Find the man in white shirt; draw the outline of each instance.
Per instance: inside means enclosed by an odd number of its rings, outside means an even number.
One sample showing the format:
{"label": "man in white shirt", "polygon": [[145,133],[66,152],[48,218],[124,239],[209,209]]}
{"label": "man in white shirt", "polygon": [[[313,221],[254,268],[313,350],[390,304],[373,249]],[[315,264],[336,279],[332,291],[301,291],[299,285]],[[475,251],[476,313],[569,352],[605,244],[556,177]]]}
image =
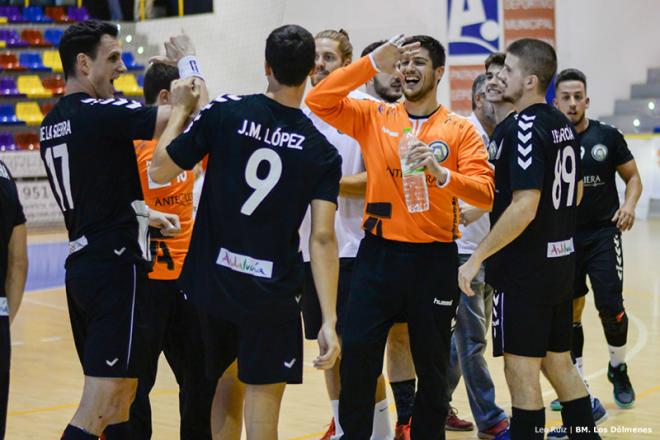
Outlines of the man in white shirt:
{"label": "man in white shirt", "polygon": [[[306,108],[304,111],[316,127],[338,151],[342,159],[342,174],[335,227],[340,263],[340,268],[337,301],[337,332],[341,337],[341,332],[349,296],[349,291],[353,266],[360,242],[364,236],[361,225],[364,208],[364,197],[367,177],[359,144],[352,138],[342,133],[319,118]],[[316,48],[316,65],[311,81],[313,87],[333,71],[351,63],[353,48],[345,31],[326,30],[320,32],[315,36]],[[315,340],[321,326],[321,311],[311,272],[308,239],[311,228],[309,210],[300,228],[302,254],[305,265],[305,287],[301,301],[306,339]],[[381,375],[377,385],[372,436],[370,440],[391,440],[393,435],[390,423],[384,380]],[[333,413],[333,418],[327,431],[321,439],[326,440],[342,437],[343,433],[338,415],[340,384],[339,372],[340,362],[339,359],[333,368],[325,371],[325,379]],[[350,98],[361,99],[374,99],[359,90],[350,93]]]}
{"label": "man in white shirt", "polygon": [[[495,389],[484,356],[486,345],[486,334],[492,311],[492,290],[484,281],[484,266],[472,283],[472,288],[476,295],[471,297],[462,292],[456,318],[456,325],[452,339],[449,376],[449,390],[452,394],[460,379],[462,372],[472,413],[479,430],[479,438],[493,438],[508,427],[507,415],[495,402]],[[459,261],[461,265],[468,259],[488,233],[491,227],[488,214],[461,201],[461,223],[459,227],[463,236],[456,241],[459,253]],[[474,81],[472,89],[472,113],[469,118],[484,140],[484,149],[489,143],[489,136],[497,125],[493,104],[486,100],[486,74],[481,74]],[[475,428],[472,423],[458,419],[453,409],[447,421],[446,430],[470,431]]]}

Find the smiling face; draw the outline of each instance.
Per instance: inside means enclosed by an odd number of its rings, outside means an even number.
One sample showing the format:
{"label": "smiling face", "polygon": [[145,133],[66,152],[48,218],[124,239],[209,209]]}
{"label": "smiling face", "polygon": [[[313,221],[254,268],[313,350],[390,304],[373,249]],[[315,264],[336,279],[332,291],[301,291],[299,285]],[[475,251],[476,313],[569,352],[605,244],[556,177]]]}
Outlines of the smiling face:
{"label": "smiling face", "polygon": [[97,98],[113,98],[115,90],[113,83],[119,76],[127,70],[121,58],[122,52],[117,39],[106,34],[102,36],[97,48],[95,60],[85,54],[79,54],[80,69],[91,84],[95,92]]}
{"label": "smiling face", "polygon": [[341,54],[339,47],[339,42],[329,38],[317,38],[315,41],[316,47],[315,64],[315,68],[311,78],[311,82],[312,86],[315,86],[333,71],[350,63],[351,59],[343,60]]}
{"label": "smiling face", "polygon": [[434,68],[428,50],[422,47],[418,54],[410,58],[406,58],[401,61],[398,66],[398,70],[403,82],[403,92],[407,100],[414,102],[422,99],[435,90],[435,88],[444,71],[444,67]]}
{"label": "smiling face", "polygon": [[486,75],[485,94],[486,100],[492,103],[499,103],[503,101],[505,85],[498,76],[498,74],[503,67],[502,65],[498,65],[493,63],[494,64],[489,65]]}
{"label": "smiling face", "polygon": [[576,80],[569,80],[567,81],[562,81],[558,84],[554,104],[560,111],[566,115],[574,126],[578,126],[584,119],[589,105],[589,99],[586,93],[585,85],[582,81]]}

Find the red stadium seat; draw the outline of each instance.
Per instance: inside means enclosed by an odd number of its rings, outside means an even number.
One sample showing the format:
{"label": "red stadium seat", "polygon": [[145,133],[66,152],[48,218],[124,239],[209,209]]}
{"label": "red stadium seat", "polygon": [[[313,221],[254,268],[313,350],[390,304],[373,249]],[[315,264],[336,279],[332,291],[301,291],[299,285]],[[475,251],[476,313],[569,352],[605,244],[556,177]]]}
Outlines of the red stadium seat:
{"label": "red stadium seat", "polygon": [[0,54],[0,69],[5,70],[15,70],[13,71],[22,70],[26,70],[26,67],[21,66],[15,53],[11,52],[4,52]]}
{"label": "red stadium seat", "polygon": [[60,95],[64,93],[65,82],[63,77],[60,75],[54,75],[43,78],[42,82],[44,87],[49,90],[55,95]]}
{"label": "red stadium seat", "polygon": [[16,133],[15,137],[15,141],[17,146],[19,150],[39,150],[39,137],[36,133],[32,132],[23,132],[21,133]]}
{"label": "red stadium seat", "polygon": [[30,46],[37,47],[50,47],[51,43],[46,40],[40,30],[34,29],[24,29],[21,33],[22,40],[26,41]]}
{"label": "red stadium seat", "polygon": [[65,11],[64,7],[46,7],[45,10],[46,15],[53,19],[55,21],[59,23],[68,23],[73,21],[68,16]]}

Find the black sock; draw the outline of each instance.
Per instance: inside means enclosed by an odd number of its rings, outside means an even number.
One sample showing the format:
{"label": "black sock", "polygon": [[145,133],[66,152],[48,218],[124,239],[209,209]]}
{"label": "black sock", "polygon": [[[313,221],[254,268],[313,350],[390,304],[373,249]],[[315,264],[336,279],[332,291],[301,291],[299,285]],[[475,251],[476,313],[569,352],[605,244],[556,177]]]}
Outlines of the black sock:
{"label": "black sock", "polygon": [[536,439],[543,440],[545,437],[545,409],[543,408],[536,410],[526,410],[512,407],[512,417],[510,423],[510,436],[512,440],[527,440]]}
{"label": "black sock", "polygon": [[573,323],[572,340],[572,344],[571,355],[574,362],[576,358],[583,358],[584,335],[583,328],[581,322],[576,322],[578,323]]}
{"label": "black sock", "polygon": [[562,402],[562,409],[561,411],[563,424],[567,428],[567,432],[570,439],[598,439],[600,438],[596,432],[590,397],[586,396],[581,398],[566,402]]}
{"label": "black sock", "polygon": [[80,428],[76,427],[72,425],[68,425],[62,435],[61,440],[98,440],[98,436],[89,433]]}
{"label": "black sock", "polygon": [[124,440],[130,438],[130,425],[128,421],[116,424],[108,425],[105,429],[103,435],[106,440]]}
{"label": "black sock", "polygon": [[398,382],[389,382],[392,389],[397,411],[397,424],[407,424],[412,416],[415,397],[416,383],[415,379]]}

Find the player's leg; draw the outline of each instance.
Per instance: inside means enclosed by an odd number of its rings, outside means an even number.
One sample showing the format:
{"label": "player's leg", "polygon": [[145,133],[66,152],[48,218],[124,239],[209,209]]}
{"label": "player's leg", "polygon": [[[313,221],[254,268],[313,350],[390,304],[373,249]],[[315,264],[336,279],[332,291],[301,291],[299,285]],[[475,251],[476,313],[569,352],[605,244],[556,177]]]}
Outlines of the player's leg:
{"label": "player's leg", "polygon": [[[137,379],[131,378],[110,378],[85,376],[83,392],[79,406],[72,419],[70,424],[98,437],[111,425],[125,424],[129,419],[130,406],[135,395],[137,384]],[[110,439],[107,432],[105,432],[106,439]],[[118,439],[123,438],[118,436],[113,438]],[[62,438],[68,440],[67,436]]]}
{"label": "player's leg", "polygon": [[445,425],[449,408],[447,384],[448,360],[451,341],[451,329],[459,299],[459,293],[457,273],[458,269],[458,257],[455,243],[435,243],[431,245],[417,245],[413,258],[409,259],[410,266],[405,267],[414,275],[415,283],[410,283],[406,291],[406,312],[410,336],[411,350],[418,379],[418,385],[411,425],[412,438],[445,439]]}
{"label": "player's leg", "polygon": [[256,385],[252,384],[246,385],[245,400],[245,419],[247,438],[249,440],[277,440],[278,436],[277,430],[281,403],[286,384],[284,383],[276,383],[278,384]]}
{"label": "player's leg", "polygon": [[[505,429],[507,425],[507,414],[495,403],[495,390],[484,355],[486,348],[487,314],[486,307],[491,301],[486,302],[486,296],[490,297],[491,293],[490,288],[486,289],[484,267],[480,271],[472,282],[471,286],[476,295],[469,297],[461,292],[460,302],[457,313],[456,325],[452,338],[453,345],[457,348],[460,369],[463,373],[463,377],[471,410],[480,432],[490,435],[491,432],[496,434]],[[461,256],[461,263],[467,261],[467,256]]]}
{"label": "player's leg", "polygon": [[213,402],[211,425],[214,440],[240,440],[242,430],[243,414],[243,410],[245,395],[245,386],[238,378],[237,362],[235,360],[219,379]]}
{"label": "player's leg", "polygon": [[151,410],[149,394],[155,382],[160,354],[163,348],[167,324],[170,319],[174,301],[167,286],[167,281],[149,279],[146,284],[145,295],[145,306],[142,312],[146,322],[145,349],[145,362],[143,370],[140,374],[135,399],[131,405],[130,416],[131,431],[133,440],[147,440],[151,438],[152,433]]}
{"label": "player's leg", "polygon": [[211,408],[216,388],[216,381],[207,378],[205,370],[203,352],[203,343],[199,321],[195,308],[186,297],[178,288],[175,281],[169,281],[167,294],[172,298],[170,316],[168,320],[163,347],[164,354],[179,384],[180,440],[208,440],[212,439],[211,430]]}
{"label": "player's leg", "polygon": [[510,422],[510,434],[512,439],[544,439],[545,411],[541,392],[540,379],[541,362],[547,351],[551,331],[552,317],[548,312],[552,307],[537,304],[526,300],[530,295],[495,291],[493,298],[493,322],[492,331],[494,356],[504,356],[504,368],[505,376],[512,400],[512,416]]}
{"label": "player's leg", "polygon": [[368,440],[372,433],[376,386],[378,378],[382,374],[384,350],[388,332],[395,315],[403,309],[403,283],[398,272],[401,268],[399,255],[391,250],[395,243],[367,235],[361,244],[354,270],[347,312],[343,330],[343,340],[341,368],[341,385],[339,415],[346,439]]}
{"label": "player's leg", "polygon": [[547,313],[552,316],[552,327],[548,344],[548,351],[542,363],[542,369],[544,374],[552,384],[562,405],[562,418],[569,437],[579,432],[584,434],[576,438],[600,438],[594,433],[595,425],[590,398],[585,384],[573,364],[570,354],[570,340],[571,322],[573,317],[571,299],[555,306]]}
{"label": "player's leg", "polygon": [[129,416],[130,406],[135,396],[138,374],[144,366],[145,340],[143,317],[146,274],[142,266],[121,264],[116,266],[109,263],[98,268],[93,275],[67,280],[67,297],[74,310],[69,311],[85,377],[85,381],[81,403],[63,437],[64,440],[80,438],[81,433],[99,436],[102,432],[107,440],[123,439],[130,435]]}
{"label": "player's leg", "polygon": [[594,298],[608,345],[610,357],[608,368],[608,379],[613,385],[613,392],[615,401],[620,408],[629,408],[633,406],[635,401],[635,393],[630,381],[626,361],[628,326],[628,319],[623,302],[623,257],[620,231],[613,234],[607,234],[599,239],[589,264],[588,270],[594,293]]}
{"label": "player's leg", "polygon": [[[217,385],[211,411],[211,427],[213,440],[234,440],[240,438],[243,403],[243,392],[238,395],[232,395],[226,391],[239,389],[238,385],[236,359],[238,352],[238,330],[237,326],[210,313],[203,308],[203,304],[195,304],[195,313],[199,319],[201,335],[203,344],[203,356],[207,378],[218,378]],[[233,383],[227,387],[229,381]]]}
{"label": "player's leg", "polygon": [[405,321],[405,316],[403,314],[395,319],[395,323],[392,327],[389,332],[387,343],[387,375],[395,402],[397,414],[396,428],[397,436],[404,427],[408,425],[413,412],[416,389],[416,375],[410,351],[410,344],[408,332],[408,327]]}
{"label": "player's leg", "polygon": [[281,400],[286,384],[302,384],[303,364],[303,334],[300,316],[296,315],[294,319],[281,322],[242,322],[239,327],[238,368],[238,378],[246,384],[244,412],[245,424],[248,440],[277,439],[277,430]]}

